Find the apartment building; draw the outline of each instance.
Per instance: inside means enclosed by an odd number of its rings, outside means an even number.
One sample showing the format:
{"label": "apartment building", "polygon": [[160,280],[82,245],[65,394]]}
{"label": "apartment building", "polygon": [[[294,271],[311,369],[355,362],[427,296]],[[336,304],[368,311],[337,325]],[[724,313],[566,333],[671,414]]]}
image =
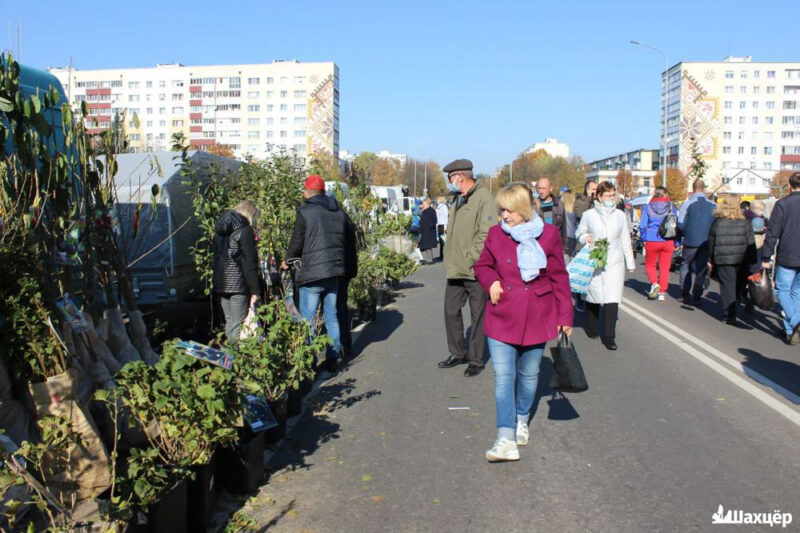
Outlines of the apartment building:
{"label": "apartment building", "polygon": [[[751,57],[730,57],[718,62],[681,62],[670,68],[666,77],[662,74],[662,129],[665,111],[665,99],[669,101],[667,112],[667,164],[687,173],[691,165],[691,148],[694,139],[701,154],[709,164],[707,180],[712,189],[737,194],[764,194],[769,192],[769,181],[777,171],[783,169],[800,170],[800,62],[754,62]],[[666,80],[668,98],[664,98]]]}
{"label": "apartment building", "polygon": [[544,142],[537,142],[530,146],[526,151],[526,153],[532,153],[542,149],[552,157],[558,157],[569,158],[569,146],[565,143],[560,142],[555,138],[546,138]]}
{"label": "apartment building", "polygon": [[585,164],[586,174],[586,179],[593,179],[599,183],[603,181],[609,181],[616,183],[617,174],[621,170],[630,171],[636,185],[637,192],[644,194],[650,194],[655,186],[654,178],[659,172],[660,151],[656,149],[640,149],[619,154]]}
{"label": "apartment building", "polygon": [[109,128],[115,116],[125,114],[125,124],[131,148],[137,151],[170,150],[172,134],[182,131],[194,149],[207,149],[213,145],[227,145],[238,158],[249,154],[259,159],[283,151],[293,155],[303,164],[315,151],[323,150],[336,155],[339,149],[339,70],[334,62],[308,63],[276,60],[268,64],[195,66],[176,64],[160,64],[153,68],[86,70],[63,68],[48,69],[61,81],[70,100],[77,107],[85,100],[88,110],[87,126],[93,134]]}

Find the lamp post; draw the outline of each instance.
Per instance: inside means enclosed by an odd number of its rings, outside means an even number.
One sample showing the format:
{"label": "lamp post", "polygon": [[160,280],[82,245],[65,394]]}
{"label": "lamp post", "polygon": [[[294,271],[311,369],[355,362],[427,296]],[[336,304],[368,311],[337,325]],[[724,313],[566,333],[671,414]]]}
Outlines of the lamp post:
{"label": "lamp post", "polygon": [[667,171],[667,128],[669,108],[669,67],[666,54],[659,48],[640,42],[631,40],[630,44],[641,46],[656,51],[662,55],[665,64],[664,79],[664,88],[665,98],[664,115],[663,138],[663,150],[662,173],[662,186],[666,188],[667,184],[666,169]]}

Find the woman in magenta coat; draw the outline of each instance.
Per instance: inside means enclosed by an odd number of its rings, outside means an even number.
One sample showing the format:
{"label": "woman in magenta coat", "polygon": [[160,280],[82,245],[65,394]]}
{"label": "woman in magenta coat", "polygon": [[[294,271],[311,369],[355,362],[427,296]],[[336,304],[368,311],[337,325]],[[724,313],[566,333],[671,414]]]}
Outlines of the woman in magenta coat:
{"label": "woman in magenta coat", "polygon": [[485,311],[484,326],[495,374],[496,421],[498,430],[497,441],[485,454],[489,462],[519,460],[518,446],[528,443],[528,420],[538,381],[540,361],[547,341],[555,339],[560,331],[571,334],[573,319],[571,292],[558,229],[542,220],[532,208],[532,194],[525,184],[510,184],[499,191],[495,200],[503,221],[489,230],[482,253],[474,268],[476,278],[490,297]]}

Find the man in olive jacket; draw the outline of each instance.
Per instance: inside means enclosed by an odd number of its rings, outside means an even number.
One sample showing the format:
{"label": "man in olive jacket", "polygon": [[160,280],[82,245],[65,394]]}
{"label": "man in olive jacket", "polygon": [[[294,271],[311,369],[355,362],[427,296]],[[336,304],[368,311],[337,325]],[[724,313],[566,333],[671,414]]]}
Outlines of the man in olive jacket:
{"label": "man in olive jacket", "polygon": [[[446,334],[450,356],[439,364],[439,368],[449,368],[460,364],[469,363],[464,375],[469,377],[479,375],[484,368],[485,338],[483,330],[483,320],[486,301],[486,294],[476,280],[472,268],[480,257],[489,228],[497,222],[497,213],[491,193],[474,178],[472,161],[460,159],[447,164],[442,170],[448,173],[448,189],[457,196],[450,209],[447,232],[447,245],[444,249],[444,261],[447,279],[444,305]],[[464,346],[464,331],[462,308],[469,300],[471,323],[471,332],[468,350]]]}

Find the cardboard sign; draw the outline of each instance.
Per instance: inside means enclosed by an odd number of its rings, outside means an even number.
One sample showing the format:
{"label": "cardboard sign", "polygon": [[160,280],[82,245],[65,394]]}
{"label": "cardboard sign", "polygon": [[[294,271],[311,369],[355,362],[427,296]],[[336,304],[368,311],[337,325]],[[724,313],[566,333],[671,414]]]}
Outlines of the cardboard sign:
{"label": "cardboard sign", "polygon": [[89,328],[88,322],[80,310],[68,294],[64,294],[64,296],[55,302],[57,308],[74,332],[78,334],[86,332]]}
{"label": "cardboard sign", "polygon": [[227,370],[232,370],[233,364],[233,356],[229,353],[223,350],[218,349],[192,341],[179,340],[177,344],[178,348],[182,349],[187,355],[206,361],[221,367]]}
{"label": "cardboard sign", "polygon": [[267,401],[263,394],[247,394],[242,396],[242,401],[245,408],[244,418],[245,422],[252,432],[256,433],[278,426],[278,422],[273,414]]}

